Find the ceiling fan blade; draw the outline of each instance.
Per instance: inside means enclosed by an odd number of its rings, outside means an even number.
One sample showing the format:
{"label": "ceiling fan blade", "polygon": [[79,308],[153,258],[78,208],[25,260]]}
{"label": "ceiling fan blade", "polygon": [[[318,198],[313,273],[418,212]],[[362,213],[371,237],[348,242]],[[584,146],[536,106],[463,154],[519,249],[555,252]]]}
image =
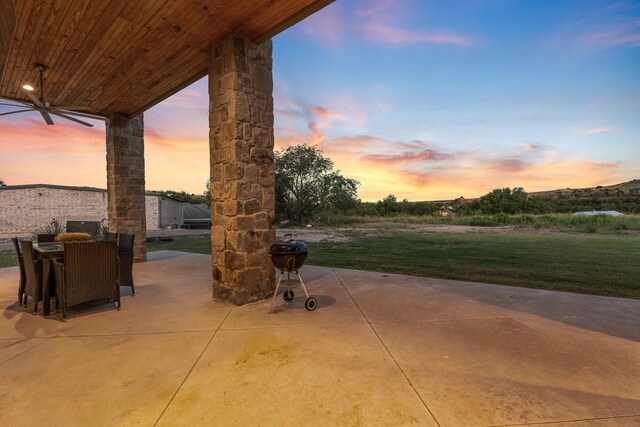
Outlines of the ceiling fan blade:
{"label": "ceiling fan blade", "polygon": [[51,111],[57,113],[61,113],[71,115],[88,118],[96,120],[100,120],[105,121],[104,117],[91,114],[78,112],[74,111],[69,111],[62,109],[59,107],[55,107],[51,109]]}
{"label": "ceiling fan blade", "polygon": [[40,100],[32,93],[30,92],[25,92],[38,108],[44,108],[44,106]]}
{"label": "ceiling fan blade", "polygon": [[50,107],[53,109],[66,110],[76,110],[83,111],[90,110],[90,107],[86,106],[56,106],[58,105]]}
{"label": "ceiling fan blade", "polygon": [[44,111],[40,111],[41,114],[47,125],[54,125],[54,123],[48,112]]}
{"label": "ceiling fan blade", "polygon": [[18,104],[20,104],[21,105],[9,104],[8,104],[4,102],[0,102],[1,105],[5,105],[22,106],[32,106],[32,103],[24,101],[17,100],[9,98],[6,98],[0,97],[0,101],[6,101]]}
{"label": "ceiling fan blade", "polygon": [[31,106],[31,104],[29,103],[24,103],[12,104],[8,103],[0,102],[0,105],[7,106],[16,107],[20,107]]}
{"label": "ceiling fan blade", "polygon": [[34,108],[29,108],[27,109],[17,110],[9,112],[1,113],[0,112],[0,116],[10,115],[13,114],[30,111],[34,111],[36,109]]}
{"label": "ceiling fan blade", "polygon": [[93,127],[93,124],[88,123],[70,116],[59,112],[52,112],[52,114],[78,123],[89,127]]}

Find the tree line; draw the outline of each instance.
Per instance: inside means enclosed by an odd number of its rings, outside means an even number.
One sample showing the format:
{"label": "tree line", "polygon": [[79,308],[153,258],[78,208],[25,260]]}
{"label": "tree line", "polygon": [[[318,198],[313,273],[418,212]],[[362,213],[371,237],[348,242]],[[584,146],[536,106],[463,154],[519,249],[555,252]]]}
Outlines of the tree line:
{"label": "tree line", "polygon": [[[523,187],[495,189],[477,199],[469,200],[462,198],[446,202],[438,202],[398,200],[393,193],[376,202],[362,202],[356,194],[360,184],[357,180],[346,177],[338,170],[334,170],[334,163],[319,149],[306,145],[299,145],[276,151],[274,159],[276,221],[287,221],[300,224],[315,222],[322,223],[336,215],[378,217],[456,215],[460,216],[510,214],[523,214],[570,213],[588,210],[616,210],[626,213],[640,214],[640,195],[636,192],[626,196],[605,194],[588,196],[581,193],[549,197],[528,194]],[[209,179],[203,195],[195,195],[184,192],[158,191],[187,203],[211,203]]]}
{"label": "tree line", "polygon": [[448,202],[411,202],[405,199],[399,202],[393,193],[376,202],[362,202],[357,196],[359,181],[342,176],[341,172],[333,170],[334,164],[321,150],[305,145],[298,145],[275,152],[276,198],[276,219],[280,221],[286,220],[301,223],[317,221],[321,222],[331,215],[339,214],[359,216],[382,217],[408,215],[413,216],[446,215],[452,214],[466,216],[476,215],[570,213],[585,210],[617,210],[627,213],[640,213],[640,197],[633,195],[626,197],[585,197],[547,198],[529,194],[521,187],[495,189],[475,200],[467,200],[461,198]]}
{"label": "tree line", "polygon": [[357,190],[360,184],[357,180],[344,177],[339,170],[335,172],[333,162],[317,148],[305,145],[289,147],[276,152],[274,161],[276,192],[276,220],[281,221],[290,221],[302,224],[315,221],[321,222],[329,216],[337,214],[361,216],[381,217],[403,215],[419,216],[436,215],[447,209],[463,215],[504,213],[508,214],[529,213],[546,213],[549,209],[541,200],[528,196],[522,188],[508,189],[497,189],[473,202],[464,204],[461,198],[450,206],[431,202],[410,202],[405,199],[399,202],[395,195],[391,194],[376,203],[362,202],[357,198]]}

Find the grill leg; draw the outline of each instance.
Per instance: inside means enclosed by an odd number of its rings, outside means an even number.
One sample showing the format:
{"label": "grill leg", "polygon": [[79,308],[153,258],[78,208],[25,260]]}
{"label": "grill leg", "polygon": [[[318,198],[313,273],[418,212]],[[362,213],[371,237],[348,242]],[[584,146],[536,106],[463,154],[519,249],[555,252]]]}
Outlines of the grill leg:
{"label": "grill leg", "polygon": [[276,288],[273,295],[271,304],[270,308],[269,313],[271,313],[279,287],[281,283],[283,275],[283,271],[281,269],[279,278],[277,282]]}
{"label": "grill leg", "polygon": [[297,272],[296,272],[299,281],[307,298],[309,298],[309,295],[307,291],[303,281],[300,274]]}

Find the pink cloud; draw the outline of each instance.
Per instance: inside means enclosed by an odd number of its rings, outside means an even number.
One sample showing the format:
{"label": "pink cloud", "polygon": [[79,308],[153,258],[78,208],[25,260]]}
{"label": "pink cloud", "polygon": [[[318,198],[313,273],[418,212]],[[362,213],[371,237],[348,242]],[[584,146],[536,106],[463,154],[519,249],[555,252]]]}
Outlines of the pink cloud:
{"label": "pink cloud", "polygon": [[507,172],[511,173],[515,172],[519,172],[526,169],[529,165],[523,161],[518,159],[509,158],[505,159],[500,159],[490,162],[488,166],[493,170],[500,172]]}
{"label": "pink cloud", "polygon": [[280,118],[284,117],[285,118],[294,118],[292,119],[298,118],[302,116],[303,112],[299,111],[292,110],[288,110],[279,108],[280,109],[275,109],[274,114]]}
{"label": "pink cloud", "polygon": [[598,127],[600,128],[595,128],[587,130],[586,133],[591,135],[603,133],[608,132],[613,132],[615,129],[611,127]]}
{"label": "pink cloud", "polygon": [[[307,104],[297,100],[287,94],[277,94],[276,99],[275,118],[277,126],[275,130],[276,146],[285,147],[294,144],[289,138],[293,135],[297,140],[296,144],[304,143],[316,146],[322,144],[326,138],[326,131],[332,127],[337,121],[344,124],[359,125],[367,121],[367,113],[365,108],[358,104],[344,99],[333,99],[330,105],[340,105],[339,109],[324,106]],[[309,133],[303,134],[301,128],[306,128]]]}
{"label": "pink cloud", "polygon": [[633,18],[625,21],[610,25],[604,28],[595,30],[580,37],[581,43],[592,46],[599,47],[626,46],[635,47],[640,46],[640,18]]}
{"label": "pink cloud", "polygon": [[327,108],[318,106],[310,106],[309,111],[317,117],[328,120],[345,120],[345,116],[339,112],[331,110]]}
{"label": "pink cloud", "polygon": [[477,40],[465,35],[449,30],[439,29],[410,29],[408,21],[410,15],[406,12],[411,10],[411,2],[403,0],[374,0],[360,3],[349,11],[344,4],[337,2],[321,11],[302,23],[302,29],[306,34],[324,42],[331,48],[341,44],[348,39],[358,39],[369,43],[398,45],[425,44],[448,45],[461,47],[470,46],[477,44]]}
{"label": "pink cloud", "polygon": [[452,156],[445,154],[430,149],[419,151],[420,152],[405,152],[397,155],[375,154],[367,155],[362,157],[362,160],[377,163],[403,163],[416,162],[428,160],[435,160],[433,161],[449,159]]}
{"label": "pink cloud", "polygon": [[[393,141],[372,135],[367,134],[332,138],[325,135],[319,146],[345,176],[360,180],[362,184],[359,193],[360,199],[374,201],[391,193],[399,197],[414,200],[438,200],[461,196],[478,197],[494,188],[523,186],[528,192],[555,188],[610,184],[619,180],[622,169],[620,164],[571,160],[564,153],[550,152],[546,146],[529,142],[516,145],[516,149],[499,157],[494,157],[475,151],[449,152],[428,141]],[[310,140],[309,132],[289,131],[276,138],[281,145],[285,141],[292,144]]]}
{"label": "pink cloud", "polygon": [[539,144],[527,142],[520,144],[523,149],[528,152],[536,153],[544,151],[546,148],[546,146]]}
{"label": "pink cloud", "polygon": [[344,18],[348,12],[341,2],[336,2],[325,8],[303,21],[302,25],[302,29],[304,33],[316,39],[321,39],[329,45],[334,46],[341,44],[347,37],[350,28],[346,24]]}
{"label": "pink cloud", "polygon": [[476,43],[473,39],[456,33],[443,31],[423,31],[411,30],[393,26],[378,22],[372,21],[365,24],[361,27],[366,40],[373,42],[398,45],[418,44],[422,43],[459,46],[470,46]]}
{"label": "pink cloud", "polygon": [[161,105],[164,107],[171,107],[185,109],[189,109],[204,110],[208,112],[209,99],[208,94],[205,90],[200,90],[195,86],[191,86],[186,88],[162,102]]}
{"label": "pink cloud", "polygon": [[310,143],[310,137],[308,132],[301,131],[294,129],[285,129],[279,128],[275,133],[275,149],[277,150],[289,147],[290,146]]}
{"label": "pink cloud", "polygon": [[[296,112],[286,119],[292,127],[281,127],[276,130],[276,146],[283,147],[303,143],[316,143],[345,175],[359,180],[362,184],[358,195],[364,200],[376,200],[391,193],[403,198],[414,200],[437,200],[460,196],[475,197],[482,195],[494,188],[522,186],[528,191],[534,191],[560,187],[595,185],[615,182],[621,173],[621,165],[572,160],[568,154],[552,151],[548,146],[528,141],[514,144],[512,149],[497,156],[490,150],[447,151],[434,142],[425,140],[395,141],[368,134],[356,134],[336,137],[332,136],[330,130],[336,131],[335,124],[350,118],[339,101],[332,105],[340,105],[340,109],[317,105],[304,105],[289,99],[286,110]],[[612,128],[597,128],[601,131],[611,131]]]}
{"label": "pink cloud", "polygon": [[311,134],[311,138],[310,145],[317,145],[322,143],[325,138],[325,131],[329,126],[331,122],[338,121],[342,121],[346,120],[346,116],[336,111],[318,106],[307,106],[308,116],[308,128]]}
{"label": "pink cloud", "polygon": [[[44,183],[68,185],[86,185],[100,187],[106,187],[105,128],[97,124],[93,129],[61,120],[53,126],[48,126],[37,117],[0,120],[0,176],[9,184],[23,184]],[[147,188],[184,190],[201,193],[204,189],[204,184],[209,173],[209,159],[208,138],[176,138],[157,131],[154,127],[147,124],[145,128],[145,155]],[[171,173],[166,172],[170,167]]]}
{"label": "pink cloud", "polygon": [[[617,164],[583,161],[562,160],[553,162],[543,162],[539,164],[526,165],[506,175],[503,171],[486,169],[483,162],[454,168],[437,168],[426,171],[414,171],[406,170],[397,172],[398,182],[402,183],[398,188],[409,188],[409,192],[402,193],[402,197],[406,197],[412,200],[431,200],[450,199],[461,195],[468,198],[478,197],[496,188],[522,186],[528,192],[547,190],[557,188],[576,188],[590,186],[614,184],[622,180],[619,174],[621,166]],[[369,197],[369,191],[376,195],[380,190],[370,188],[364,183],[359,196],[364,200],[377,200],[373,197]],[[387,188],[385,193],[393,192],[393,188]],[[475,179],[468,179],[471,175]]]}
{"label": "pink cloud", "polygon": [[60,153],[69,152],[73,153],[100,150],[104,151],[105,131],[103,126],[97,126],[90,128],[61,119],[55,121],[55,126],[49,126],[40,119],[35,117],[9,120],[0,120],[0,135],[2,135],[2,144],[1,148],[4,153],[13,152],[35,151]]}
{"label": "pink cloud", "polygon": [[365,150],[375,146],[379,147],[387,143],[387,141],[378,137],[367,135],[359,135],[355,136],[348,136],[336,138],[326,142],[322,147],[323,149],[331,151],[338,150],[342,151]]}

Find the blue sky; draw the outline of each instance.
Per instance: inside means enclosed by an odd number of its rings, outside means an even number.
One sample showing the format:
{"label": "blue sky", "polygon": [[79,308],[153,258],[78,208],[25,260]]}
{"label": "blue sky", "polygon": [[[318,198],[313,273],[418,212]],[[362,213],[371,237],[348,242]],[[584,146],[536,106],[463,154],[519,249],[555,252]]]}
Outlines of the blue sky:
{"label": "blue sky", "polygon": [[[287,98],[303,106],[318,106],[330,111],[320,120],[321,146],[345,172],[361,180],[364,197],[375,199],[391,193],[414,200],[478,195],[498,186],[523,186],[529,190],[610,183],[640,177],[640,119],[640,4],[631,2],[487,1],[449,2],[402,1],[339,1],[276,39],[274,54],[276,89],[276,135],[286,136],[281,128],[295,127],[296,119],[277,112]],[[294,142],[281,137],[279,142],[284,145]],[[365,145],[364,136],[377,138]],[[304,132],[304,124],[298,120],[298,129]]]}
{"label": "blue sky", "polygon": [[[498,187],[524,186],[526,191],[611,184],[640,177],[640,1],[472,1],[380,0],[358,1],[340,0],[274,38],[274,79],[276,148],[303,143],[318,145],[345,175],[361,181],[360,198],[374,201],[392,193],[400,199],[423,200],[478,196]],[[208,173],[207,83],[205,78],[145,113],[148,188],[201,192]],[[58,171],[26,170],[11,166],[14,159],[30,148],[32,157],[47,160],[47,139],[71,141],[65,149],[78,150],[78,158],[104,163],[104,129],[89,132],[56,126],[58,135],[47,129],[22,136],[20,147],[0,146],[0,177],[14,184],[38,181],[64,184],[105,186],[104,168],[87,168],[86,173],[71,175]],[[30,127],[41,128],[36,118],[9,116],[0,120],[0,131],[6,134],[28,119]],[[168,162],[177,173],[166,176]]]}

